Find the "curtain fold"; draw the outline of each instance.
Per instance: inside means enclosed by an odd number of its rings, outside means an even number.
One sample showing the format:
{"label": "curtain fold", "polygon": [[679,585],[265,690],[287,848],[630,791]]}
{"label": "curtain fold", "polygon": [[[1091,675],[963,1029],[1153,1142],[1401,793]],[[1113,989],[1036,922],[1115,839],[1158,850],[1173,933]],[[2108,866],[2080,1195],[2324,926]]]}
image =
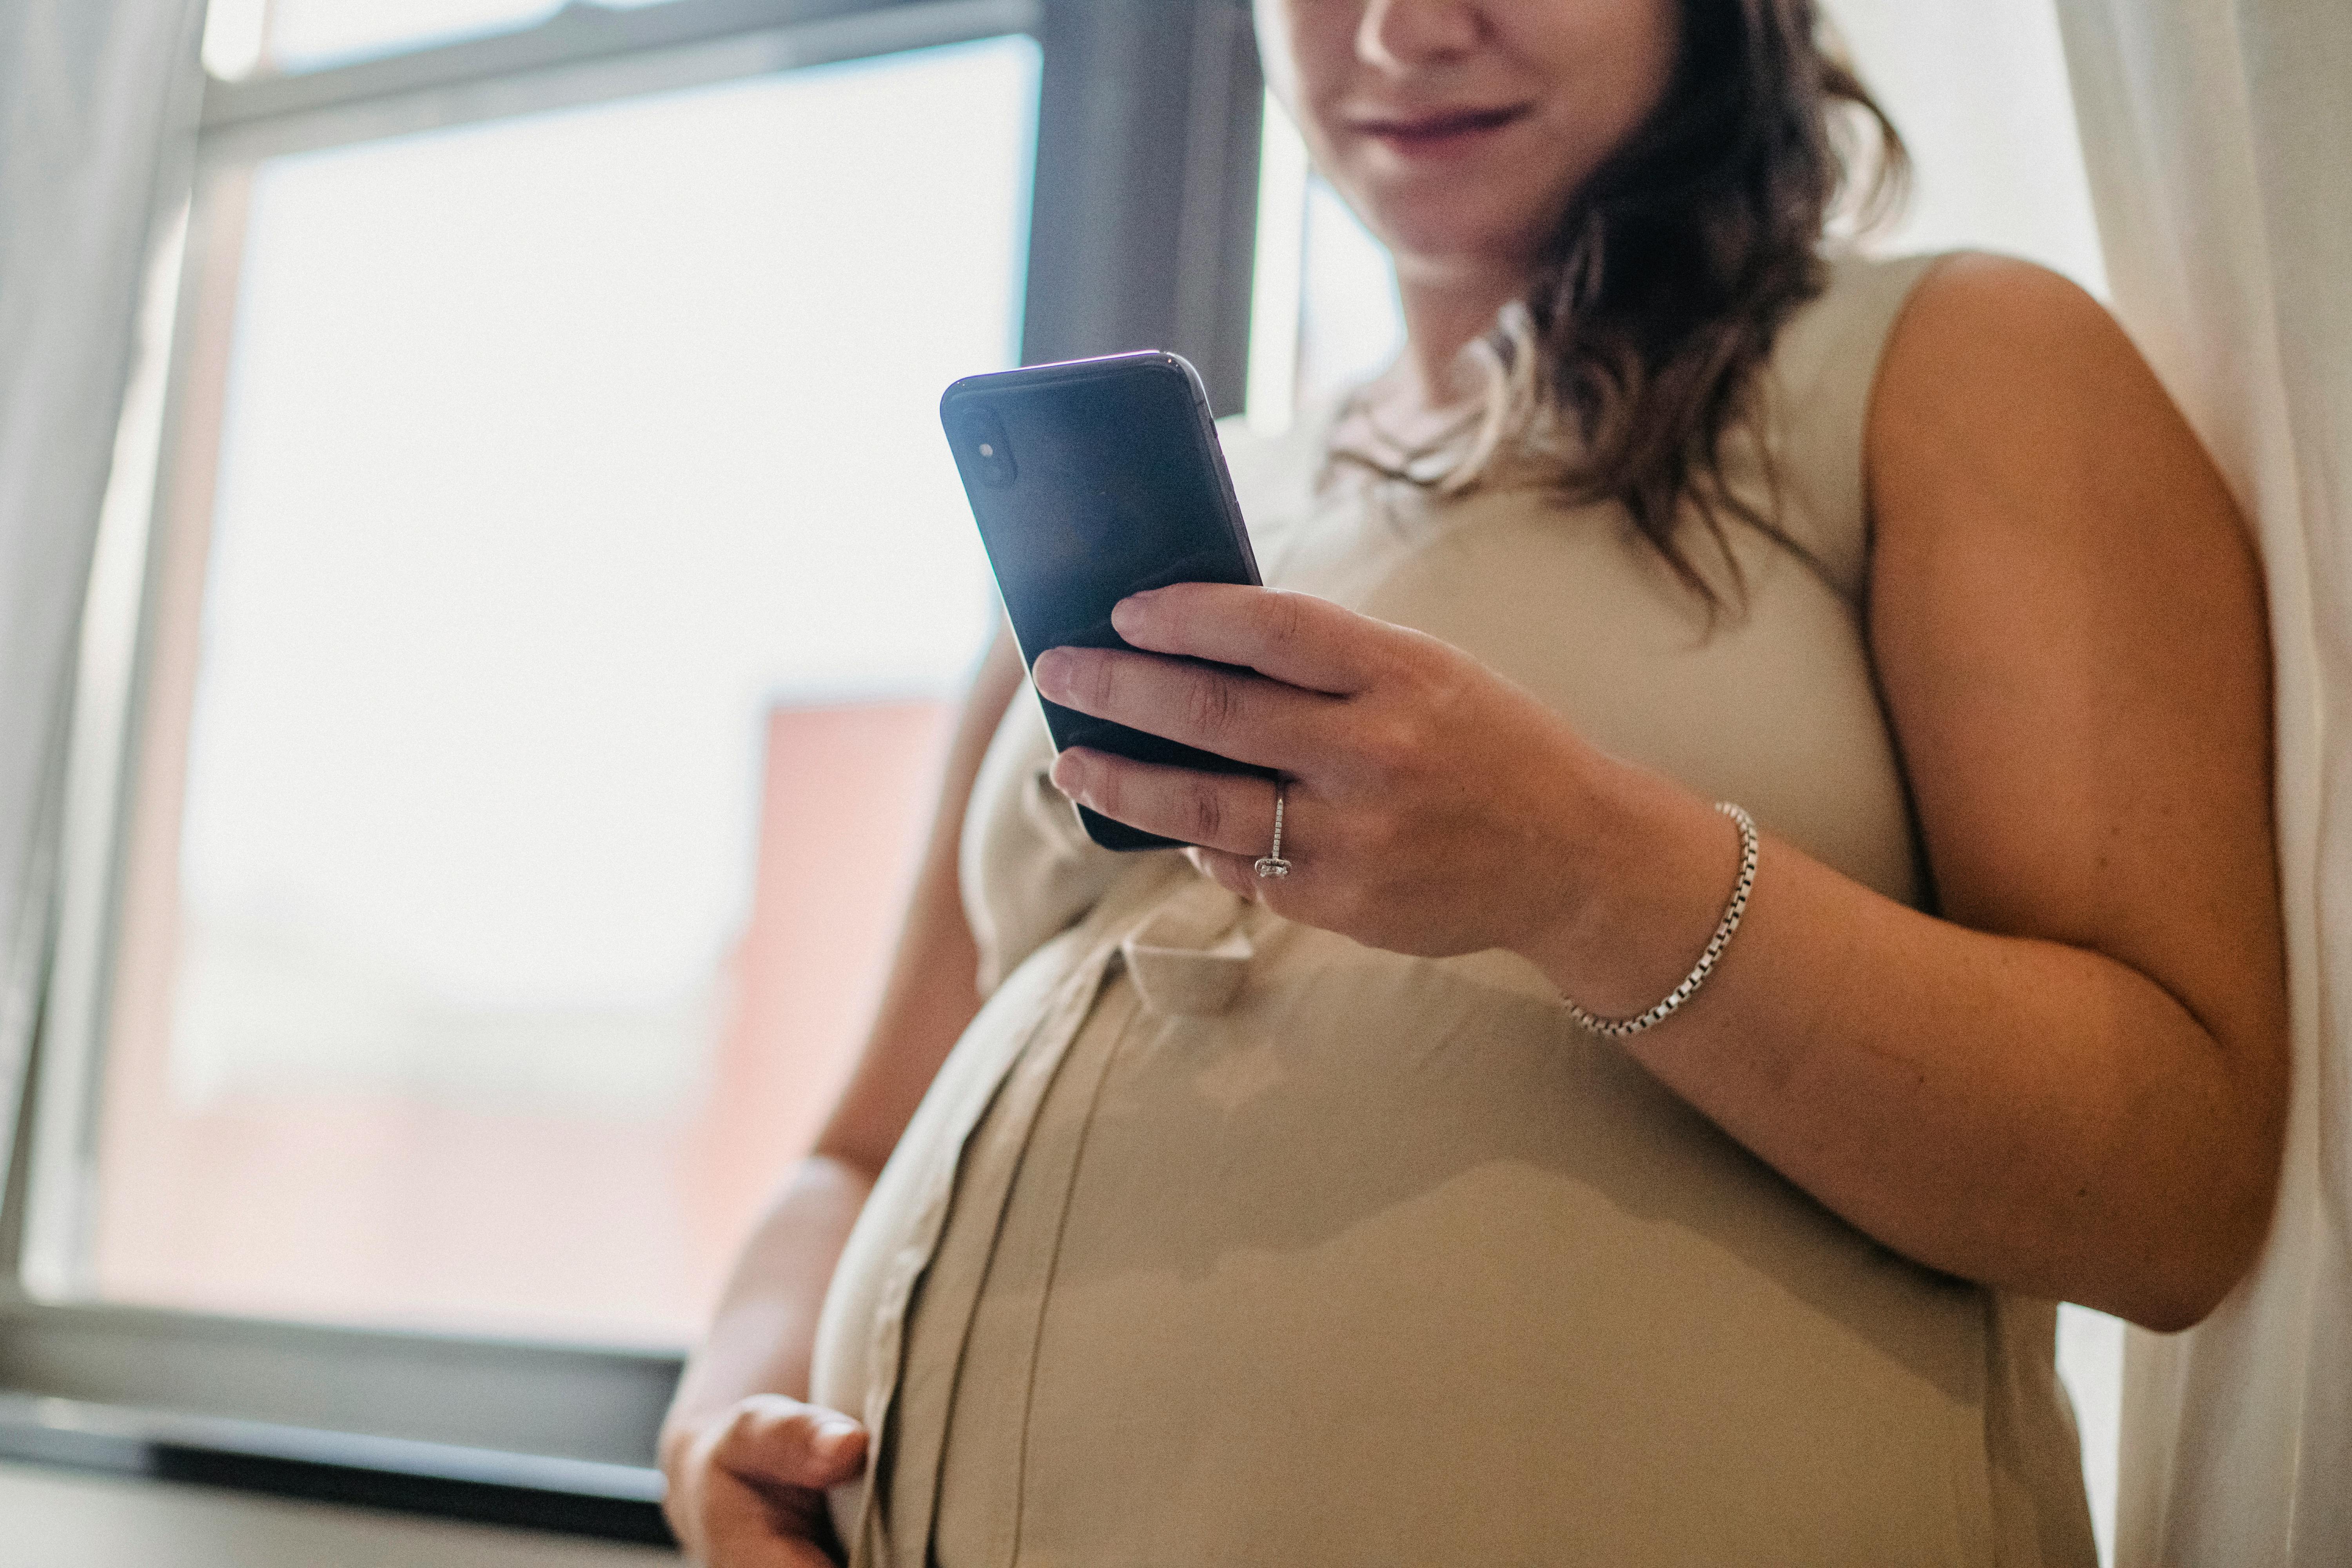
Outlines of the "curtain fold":
{"label": "curtain fold", "polygon": [[0,1169],[5,1167],[22,1080],[48,918],[42,882],[75,638],[99,517],[113,462],[148,248],[171,181],[184,181],[202,81],[195,52],[203,0],[0,0]]}
{"label": "curtain fold", "polygon": [[2116,1568],[2338,1568],[2352,1562],[2352,7],[2340,0],[2061,0],[2062,24],[2115,309],[2207,443],[2259,534],[2269,584],[2277,679],[2279,831],[2294,1010],[2294,1097],[2278,1216],[2256,1271],[2207,1323],[2176,1337],[2133,1332],[2126,1354]]}

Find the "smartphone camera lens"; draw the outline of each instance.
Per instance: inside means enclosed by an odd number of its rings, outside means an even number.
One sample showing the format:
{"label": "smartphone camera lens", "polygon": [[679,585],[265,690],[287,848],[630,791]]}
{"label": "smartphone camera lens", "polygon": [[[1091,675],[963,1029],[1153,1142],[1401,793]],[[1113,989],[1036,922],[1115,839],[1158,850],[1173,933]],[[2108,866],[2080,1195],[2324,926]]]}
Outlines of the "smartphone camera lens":
{"label": "smartphone camera lens", "polygon": [[1013,453],[999,416],[986,406],[970,406],[961,411],[954,422],[958,444],[968,473],[982,485],[993,489],[1009,488],[1017,477]]}

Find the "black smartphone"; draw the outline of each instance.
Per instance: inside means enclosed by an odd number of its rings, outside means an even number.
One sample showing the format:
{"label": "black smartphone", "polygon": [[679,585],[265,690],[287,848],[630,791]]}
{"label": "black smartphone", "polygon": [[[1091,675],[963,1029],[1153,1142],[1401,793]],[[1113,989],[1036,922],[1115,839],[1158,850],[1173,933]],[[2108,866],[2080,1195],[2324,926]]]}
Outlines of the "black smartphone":
{"label": "black smartphone", "polygon": [[[1025,663],[1054,647],[1127,647],[1109,620],[1116,603],[1135,593],[1187,581],[1256,584],[1260,579],[1199,374],[1173,353],[1142,352],[978,375],[957,381],[941,396],[942,422]],[[1056,750],[1085,746],[1153,763],[1271,777],[1271,772],[1089,716],[1040,699]],[[1160,849],[1179,842],[1128,826],[1081,806],[1079,819],[1094,842],[1117,850]]]}

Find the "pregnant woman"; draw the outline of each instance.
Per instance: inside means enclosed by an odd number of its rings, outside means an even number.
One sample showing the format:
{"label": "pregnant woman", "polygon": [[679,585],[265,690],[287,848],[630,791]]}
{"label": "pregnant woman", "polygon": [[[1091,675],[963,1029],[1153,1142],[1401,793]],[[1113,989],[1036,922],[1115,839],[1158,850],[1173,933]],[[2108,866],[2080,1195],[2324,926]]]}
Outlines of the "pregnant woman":
{"label": "pregnant woman", "polygon": [[[664,1434],[671,1519],[692,1553],[721,1565],[1291,1564],[2085,1564],[2094,1561],[2071,1415],[2053,1371],[2054,1301],[2082,1301],[2162,1331],[2195,1323],[2233,1287],[2265,1235],[2284,1111],[2284,988],[2269,805],[2268,662],[2259,573],[2222,484],[2140,359],[2095,301],[2046,271],[1986,256],[1867,262],[1823,249],[1865,94],[1817,45],[1808,0],[1262,0],[1265,64],[1327,174],[1395,254],[1410,342],[1393,370],[1285,438],[1232,454],[1268,589],[1181,585],[1126,602],[1117,624],[1139,653],[1056,649],[1034,672],[1053,700],[1278,770],[1282,785],[1053,751],[1009,647],[992,654],[971,698],[899,957],[869,1048],[825,1134],[753,1236]],[[1086,840],[1069,802],[1201,847],[1119,857]]]}

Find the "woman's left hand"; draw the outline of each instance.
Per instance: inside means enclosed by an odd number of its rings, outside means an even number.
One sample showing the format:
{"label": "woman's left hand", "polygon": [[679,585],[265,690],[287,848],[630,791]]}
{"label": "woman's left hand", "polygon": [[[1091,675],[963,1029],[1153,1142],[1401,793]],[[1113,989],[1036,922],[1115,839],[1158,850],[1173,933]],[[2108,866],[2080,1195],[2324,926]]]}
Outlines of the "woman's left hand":
{"label": "woman's left hand", "polygon": [[[1208,876],[1288,918],[1386,949],[1426,956],[1547,945],[1590,904],[1593,830],[1615,769],[1538,700],[1448,644],[1307,595],[1255,587],[1186,584],[1132,596],[1117,606],[1112,624],[1139,652],[1065,647],[1040,656],[1034,676],[1045,697],[1078,711],[1277,771],[1286,781],[1283,851],[1294,869],[1279,880],[1257,877],[1253,863],[1270,849],[1275,786],[1260,778],[1155,766],[1079,747],[1060,755],[1052,777],[1069,797],[1122,823],[1202,847],[1190,852]],[[1211,668],[1155,655],[1187,656],[1240,668]]]}

